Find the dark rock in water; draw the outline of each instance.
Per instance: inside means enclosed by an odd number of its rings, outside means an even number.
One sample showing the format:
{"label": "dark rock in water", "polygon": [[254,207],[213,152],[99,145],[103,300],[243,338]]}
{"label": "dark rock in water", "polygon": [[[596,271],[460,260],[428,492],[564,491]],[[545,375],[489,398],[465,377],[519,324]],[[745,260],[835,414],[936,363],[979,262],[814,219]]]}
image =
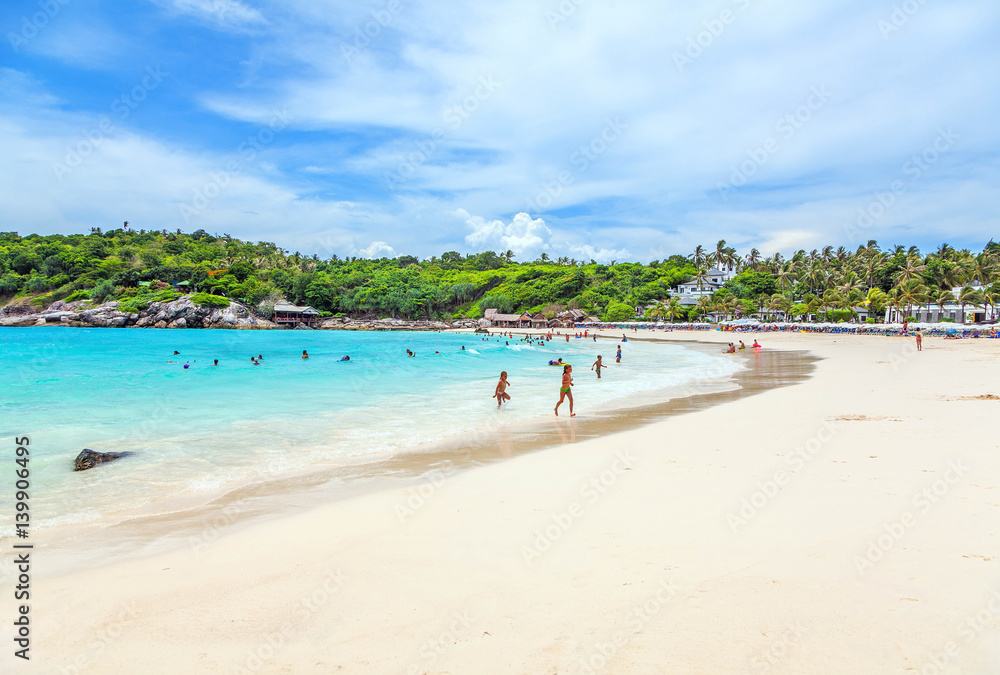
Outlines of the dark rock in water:
{"label": "dark rock in water", "polygon": [[122,458],[133,454],[132,452],[112,453],[101,453],[93,451],[89,449],[84,449],[76,458],[74,464],[74,471],[81,471],[90,469],[101,464]]}

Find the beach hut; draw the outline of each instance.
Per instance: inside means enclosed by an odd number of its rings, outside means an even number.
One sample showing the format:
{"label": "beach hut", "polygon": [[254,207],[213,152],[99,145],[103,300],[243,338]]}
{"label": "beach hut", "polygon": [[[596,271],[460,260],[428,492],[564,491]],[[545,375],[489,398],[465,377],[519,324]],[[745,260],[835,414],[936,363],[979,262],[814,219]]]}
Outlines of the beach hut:
{"label": "beach hut", "polygon": [[488,319],[493,327],[506,328],[530,328],[532,325],[532,316],[527,312],[519,314],[505,314],[499,313],[494,310],[493,313],[489,314],[484,318]]}
{"label": "beach hut", "polygon": [[310,306],[298,306],[288,303],[279,303],[274,305],[274,322],[283,325],[299,325],[297,324],[311,325],[317,322],[319,318],[319,312]]}

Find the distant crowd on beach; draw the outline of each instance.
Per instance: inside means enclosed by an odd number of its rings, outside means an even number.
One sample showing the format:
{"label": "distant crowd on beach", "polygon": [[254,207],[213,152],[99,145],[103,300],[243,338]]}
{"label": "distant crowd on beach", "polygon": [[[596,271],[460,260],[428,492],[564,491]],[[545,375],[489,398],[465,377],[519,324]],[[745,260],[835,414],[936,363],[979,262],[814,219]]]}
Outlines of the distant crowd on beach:
{"label": "distant crowd on beach", "polygon": [[962,338],[994,338],[1000,336],[994,326],[971,326],[960,324],[945,323],[863,324],[831,323],[818,323],[814,324],[785,322],[746,322],[737,320],[715,324],[701,323],[681,323],[657,325],[629,324],[615,324],[610,327],[619,330],[626,327],[633,330],[642,329],[662,331],[716,331],[746,333],[772,333],[776,332],[892,336],[908,336],[915,330],[919,330],[926,336]]}

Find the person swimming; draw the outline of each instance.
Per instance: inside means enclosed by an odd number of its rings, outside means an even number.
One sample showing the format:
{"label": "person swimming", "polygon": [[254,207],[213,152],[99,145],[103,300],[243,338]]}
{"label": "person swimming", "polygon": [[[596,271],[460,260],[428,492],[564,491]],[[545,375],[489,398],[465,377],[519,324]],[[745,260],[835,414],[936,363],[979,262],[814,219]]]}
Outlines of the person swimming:
{"label": "person swimming", "polygon": [[180,352],[176,350],[174,350],[173,353],[173,355],[180,355]]}
{"label": "person swimming", "polygon": [[549,360],[548,365],[553,366],[563,365],[563,361],[562,358],[560,358],[556,360]]}
{"label": "person swimming", "polygon": [[304,359],[308,359],[309,357],[307,350],[303,350],[301,358]]}
{"label": "person swimming", "polygon": [[219,363],[218,359],[215,359],[212,365],[215,366],[217,366]]}
{"label": "person swimming", "polygon": [[350,361],[350,357],[349,355],[345,355],[339,360],[342,362]]}

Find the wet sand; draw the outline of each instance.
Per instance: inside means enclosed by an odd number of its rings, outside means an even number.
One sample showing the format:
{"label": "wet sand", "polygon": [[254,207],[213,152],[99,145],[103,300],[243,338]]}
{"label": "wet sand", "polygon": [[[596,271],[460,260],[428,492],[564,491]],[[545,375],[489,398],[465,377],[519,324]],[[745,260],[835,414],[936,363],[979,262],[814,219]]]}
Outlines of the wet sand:
{"label": "wet sand", "polygon": [[[355,462],[322,468],[311,467],[274,479],[261,480],[223,492],[207,501],[200,495],[172,500],[166,504],[154,504],[133,515],[128,515],[111,525],[78,524],[56,528],[42,534],[42,540],[53,555],[47,571],[56,574],[73,569],[96,567],[136,554],[148,555],[216,539],[217,531],[226,531],[368,493],[420,484],[430,474],[446,477],[456,472],[556,446],[606,436],[753,395],[775,388],[797,384],[811,375],[817,358],[807,352],[794,350],[770,351],[756,354],[748,352],[729,356],[746,366],[728,378],[694,383],[660,393],[672,397],[668,401],[571,417],[565,404],[563,417],[500,427],[462,435],[379,459],[361,458]],[[710,342],[687,342],[683,346],[718,357],[720,349]]]}

